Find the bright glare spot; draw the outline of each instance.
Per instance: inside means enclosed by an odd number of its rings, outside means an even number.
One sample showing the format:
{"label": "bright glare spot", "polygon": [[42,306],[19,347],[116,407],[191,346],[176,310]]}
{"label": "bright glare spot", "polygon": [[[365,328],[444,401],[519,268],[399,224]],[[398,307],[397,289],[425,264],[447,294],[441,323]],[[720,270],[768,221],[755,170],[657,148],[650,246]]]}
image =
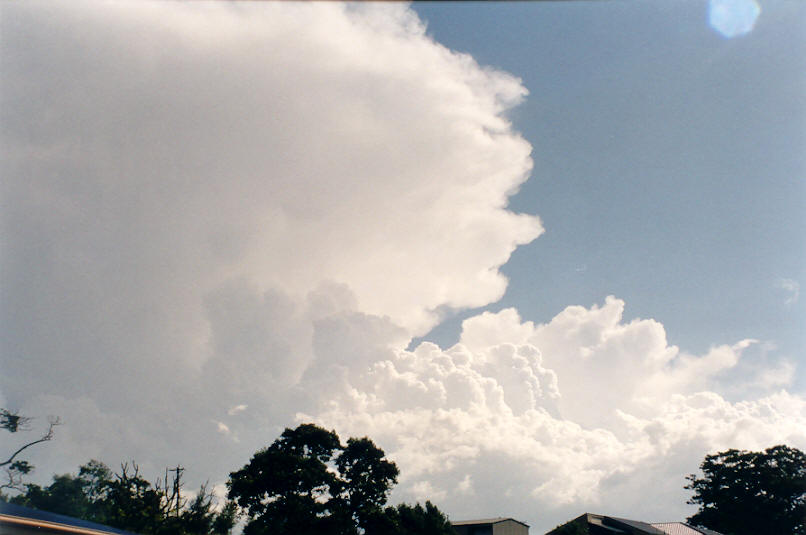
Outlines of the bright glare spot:
{"label": "bright glare spot", "polygon": [[709,7],[709,25],[724,36],[730,38],[745,34],[752,30],[761,11],[760,7],[756,0],[710,0]]}

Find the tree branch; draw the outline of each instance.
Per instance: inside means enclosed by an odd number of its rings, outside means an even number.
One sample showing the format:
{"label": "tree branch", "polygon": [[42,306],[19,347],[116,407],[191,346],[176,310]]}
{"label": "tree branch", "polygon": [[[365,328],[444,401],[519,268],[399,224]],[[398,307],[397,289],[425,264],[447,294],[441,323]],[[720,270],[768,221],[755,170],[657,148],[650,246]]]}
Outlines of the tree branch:
{"label": "tree branch", "polygon": [[0,463],[0,467],[8,465],[12,463],[16,456],[26,449],[36,444],[51,440],[54,435],[54,428],[62,423],[58,417],[54,418],[52,416],[49,420],[49,426],[47,432],[40,438],[23,445],[17,450],[5,461]]}
{"label": "tree branch", "polygon": [[0,485],[0,490],[7,489],[16,490],[22,492],[26,489],[25,488],[22,482],[22,474],[16,474],[13,470],[6,468],[5,470],[7,481],[1,484]]}

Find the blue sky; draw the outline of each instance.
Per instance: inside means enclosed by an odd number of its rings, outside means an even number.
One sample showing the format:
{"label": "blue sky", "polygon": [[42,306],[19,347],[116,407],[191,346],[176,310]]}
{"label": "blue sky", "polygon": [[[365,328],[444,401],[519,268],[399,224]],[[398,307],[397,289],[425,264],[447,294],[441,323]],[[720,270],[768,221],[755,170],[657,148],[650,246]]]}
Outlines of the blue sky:
{"label": "blue sky", "polygon": [[392,502],[432,500],[454,518],[510,516],[526,521],[540,534],[586,510],[651,521],[681,520],[693,513],[684,484],[706,454],[730,448],[760,449],[783,443],[806,449],[806,377],[803,285],[805,272],[806,8],[802,2],[763,2],[753,29],[729,38],[709,24],[708,2],[320,3],[42,2],[0,2],[0,274],[0,406],[34,417],[36,433],[53,414],[64,420],[52,442],[29,452],[37,484],[95,458],[114,467],[133,458],[151,479],[180,462],[190,487],[208,481],[223,496],[228,475],[288,427],[312,421],[348,436],[370,436],[401,467]]}
{"label": "blue sky", "polygon": [[[792,295],[780,287],[782,278],[802,282],[806,271],[806,50],[803,9],[794,2],[766,2],[752,32],[729,40],[709,26],[707,2],[613,2],[473,3],[419,3],[412,6],[427,21],[429,34],[445,45],[521,77],[531,95],[510,115],[515,126],[532,143],[536,169],[509,205],[516,211],[540,214],[547,232],[533,243],[518,249],[502,271],[511,278],[507,294],[495,307],[515,306],[527,317],[544,322],[569,303],[589,305],[611,293],[626,300],[628,317],[656,318],[666,326],[670,342],[699,353],[711,346],[747,336],[775,343],[780,353],[806,361],[806,309],[802,300],[787,303]],[[460,326],[458,319],[441,324],[428,338],[451,344]],[[801,367],[797,383],[802,391],[806,377]]]}

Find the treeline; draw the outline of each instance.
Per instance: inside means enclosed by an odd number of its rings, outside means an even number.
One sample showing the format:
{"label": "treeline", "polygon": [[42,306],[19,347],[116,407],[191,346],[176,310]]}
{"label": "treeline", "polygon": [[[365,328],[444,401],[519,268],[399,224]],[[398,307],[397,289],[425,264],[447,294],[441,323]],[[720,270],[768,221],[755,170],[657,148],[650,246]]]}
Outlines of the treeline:
{"label": "treeline", "polygon": [[255,453],[249,463],[229,476],[227,498],[218,500],[205,484],[195,493],[185,492],[182,479],[183,467],[166,470],[163,478],[150,482],[142,476],[136,463],[122,464],[118,472],[95,460],[80,466],[77,474],[56,475],[47,487],[26,483],[18,495],[0,497],[16,504],[75,517],[146,535],[226,535],[242,521],[244,535],[359,535],[454,535],[448,517],[431,503],[410,505],[386,506],[388,495],[399,474],[397,466],[368,438],[351,438],[343,445],[336,433],[311,424],[303,424],[294,429],[286,429],[273,444]]}
{"label": "treeline", "polygon": [[77,475],[67,474],[54,476],[51,484],[44,487],[34,484],[26,484],[24,492],[8,499],[11,503],[79,518],[146,535],[225,535],[231,532],[237,520],[237,506],[229,500],[220,505],[206,486],[202,485],[198,492],[191,495],[183,491],[181,466],[166,472],[165,478],[152,483],[143,477],[135,463],[121,465],[121,470],[115,474],[103,463],[94,460],[80,467]]}

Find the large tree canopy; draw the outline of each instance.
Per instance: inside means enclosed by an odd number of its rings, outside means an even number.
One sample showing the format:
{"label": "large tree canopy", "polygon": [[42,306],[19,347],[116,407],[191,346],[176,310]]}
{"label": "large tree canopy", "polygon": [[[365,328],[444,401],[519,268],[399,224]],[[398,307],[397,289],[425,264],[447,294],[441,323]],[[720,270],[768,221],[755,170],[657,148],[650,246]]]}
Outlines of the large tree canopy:
{"label": "large tree canopy", "polygon": [[353,535],[357,533],[395,535],[447,535],[451,533],[447,518],[430,501],[425,507],[404,505],[384,508],[388,495],[399,473],[396,465],[385,458],[385,453],[368,438],[350,438],[344,446],[334,431],[329,431],[312,424],[303,424],[294,429],[286,429],[278,439],[268,447],[257,452],[243,468],[230,474],[229,496],[245,510],[249,519],[243,533],[250,535],[298,535],[315,534]]}
{"label": "large tree canopy", "polygon": [[691,483],[685,487],[694,491],[694,495],[687,503],[700,505],[699,511],[687,520],[691,523],[719,531],[728,535],[757,535],[761,533],[796,535],[806,535],[806,453],[780,444],[761,452],[742,451],[733,449],[707,456],[701,465],[702,477],[691,474],[687,478]]}
{"label": "large tree canopy", "polygon": [[328,464],[336,451],[342,448],[336,434],[313,425],[301,425],[295,429],[288,429],[268,448],[258,451],[242,469],[230,474],[229,487],[229,496],[247,511],[250,520],[245,529],[246,534],[262,533],[291,534],[312,533],[323,526],[323,522],[331,517],[333,490],[337,482],[336,474],[329,470]]}
{"label": "large tree canopy", "polygon": [[350,438],[346,446],[336,459],[336,466],[341,477],[338,481],[338,495],[345,507],[350,517],[358,527],[365,529],[370,517],[377,512],[381,510],[386,502],[388,493],[392,484],[396,483],[399,471],[394,463],[385,460],[383,451],[375,446],[373,442],[367,438]]}

